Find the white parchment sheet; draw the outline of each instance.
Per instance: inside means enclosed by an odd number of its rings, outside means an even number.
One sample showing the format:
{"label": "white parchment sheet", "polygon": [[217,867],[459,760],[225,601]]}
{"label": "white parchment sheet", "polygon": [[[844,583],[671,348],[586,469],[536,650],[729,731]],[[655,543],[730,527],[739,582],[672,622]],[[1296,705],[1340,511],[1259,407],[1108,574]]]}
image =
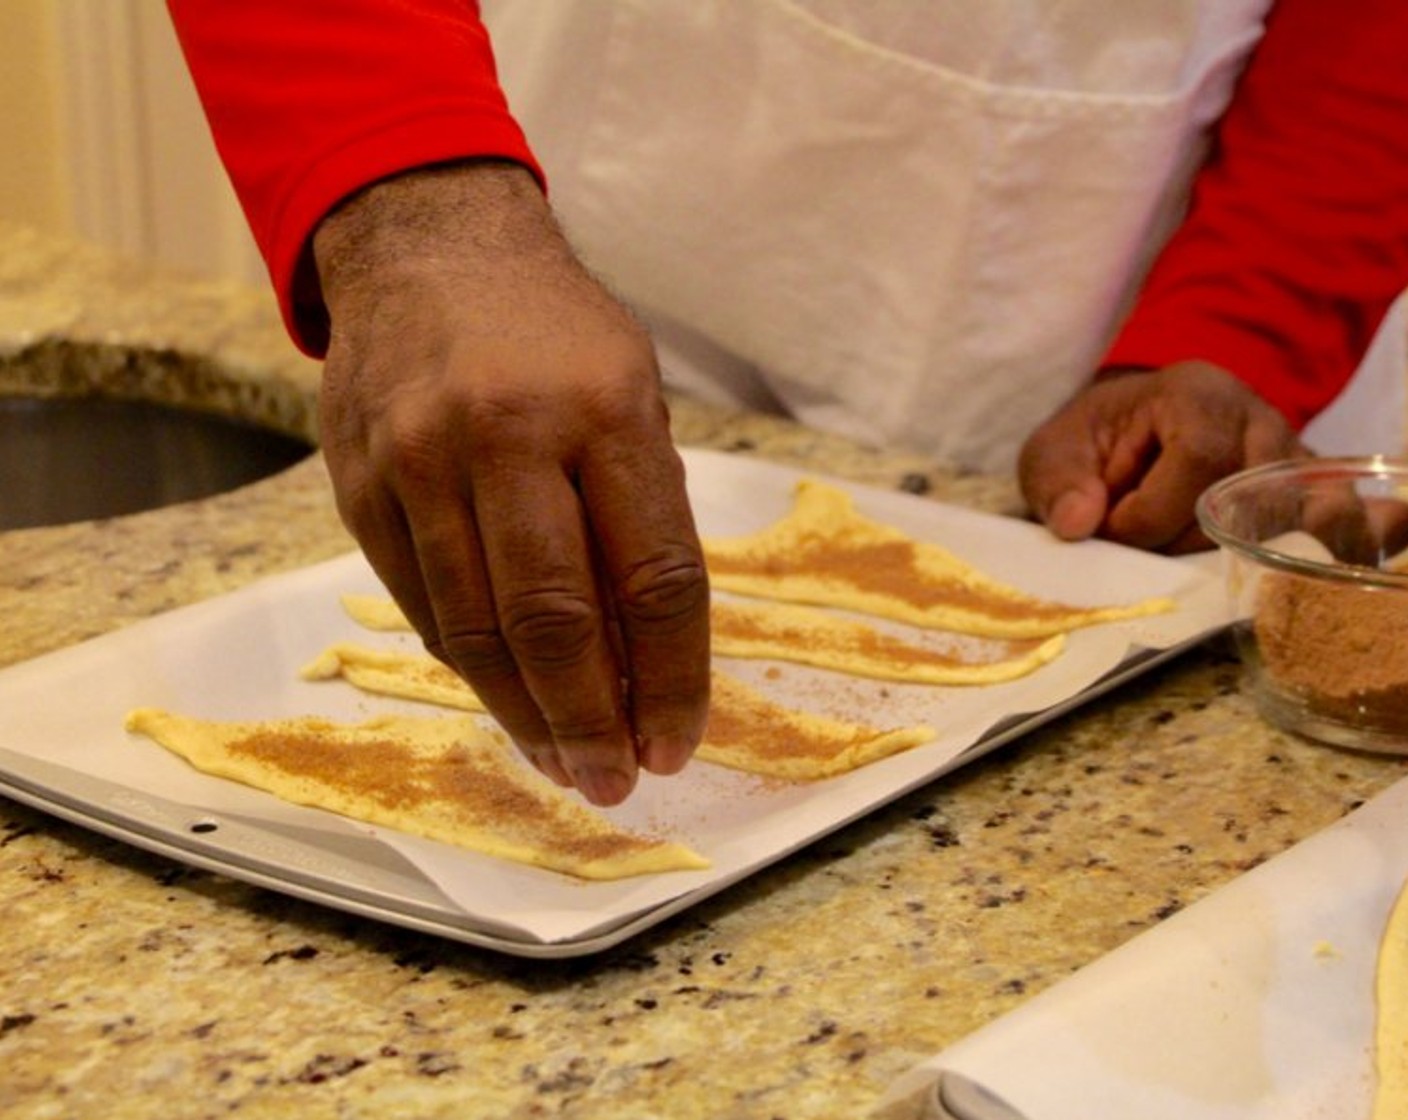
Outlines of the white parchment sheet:
{"label": "white parchment sheet", "polygon": [[[846,776],[810,785],[766,781],[697,762],[674,779],[646,776],[628,804],[609,814],[623,824],[684,841],[711,859],[712,868],[609,883],[586,883],[280,802],[270,795],[201,774],[161,748],[123,731],[123,715],[134,706],[159,706],[201,718],[250,720],[312,714],[353,721],[386,711],[434,711],[422,705],[366,696],[342,682],[303,682],[297,670],[337,640],[415,649],[414,637],[370,633],[346,618],[338,601],[342,592],[384,593],[359,553],[268,579],[232,594],[165,614],[95,640],[0,671],[0,748],[39,758],[210,814],[296,831],[301,840],[346,853],[346,837],[373,837],[411,861],[465,912],[467,922],[502,935],[545,943],[586,938],[691,893],[706,895],[934,777],[1001,720],[1067,703],[1139,650],[1172,648],[1220,626],[1225,611],[1218,581],[1203,569],[1100,542],[1061,544],[1039,527],[896,493],[847,485],[862,513],[943,545],[988,573],[1037,595],[1079,604],[1113,604],[1159,595],[1178,599],[1175,613],[1075,632],[1062,656],[1025,679],[980,688],[901,686],[772,663],[721,662],[722,667],[759,685],[781,703],[890,727],[922,721],[938,730],[936,741]],[[690,491],[701,533],[718,536],[751,533],[787,513],[799,472],[749,459],[710,452],[685,452]]]}
{"label": "white parchment sheet", "polygon": [[1368,1120],[1374,1086],[1375,974],[1378,950],[1392,905],[1408,874],[1408,780],[1401,781],[1340,822],[1241,877],[936,1056],[896,1082],[881,1110],[888,1117],[916,1116],[922,1088],[943,1070],[954,1069],[997,1093],[1030,1120],[1088,1120],[1095,1117],[1181,1120]]}

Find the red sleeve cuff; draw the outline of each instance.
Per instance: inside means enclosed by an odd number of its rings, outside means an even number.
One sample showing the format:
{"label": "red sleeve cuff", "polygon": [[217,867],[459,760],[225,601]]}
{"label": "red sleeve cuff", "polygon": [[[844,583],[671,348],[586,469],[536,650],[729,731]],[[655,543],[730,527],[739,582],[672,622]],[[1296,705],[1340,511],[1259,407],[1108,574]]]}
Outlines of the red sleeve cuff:
{"label": "red sleeve cuff", "polygon": [[1109,348],[1100,370],[1131,368],[1157,369],[1184,361],[1204,361],[1230,372],[1279,411],[1296,430],[1300,430],[1340,393],[1352,372],[1352,365],[1344,360],[1329,363],[1341,376],[1327,378],[1324,365],[1297,351],[1297,340],[1281,336],[1265,325],[1226,320],[1198,309],[1180,308],[1166,315],[1151,310],[1131,320]]}
{"label": "red sleeve cuff", "polygon": [[543,178],[499,86],[490,42],[473,0],[168,0],[172,18],[219,150],[274,283],[287,327],[300,347],[316,356],[326,348],[328,327],[307,247],[316,224],[340,201],[373,182],[419,166],[471,158],[498,158],[520,163]]}

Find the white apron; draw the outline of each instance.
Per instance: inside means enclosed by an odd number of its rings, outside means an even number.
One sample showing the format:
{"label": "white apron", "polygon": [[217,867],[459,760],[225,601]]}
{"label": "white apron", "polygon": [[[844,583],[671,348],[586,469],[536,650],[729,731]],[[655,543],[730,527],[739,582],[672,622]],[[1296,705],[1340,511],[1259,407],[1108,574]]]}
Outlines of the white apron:
{"label": "white apron", "polygon": [[[511,104],[546,167],[556,208],[585,259],[655,327],[668,382],[746,405],[779,406],[808,424],[877,444],[907,445],[969,468],[1009,471],[1024,437],[1086,380],[1105,350],[1150,260],[1182,213],[1191,175],[1261,28],[1270,0],[732,0],[485,0],[484,9]],[[1394,439],[1401,414],[1378,405],[1372,415],[1392,420]]]}

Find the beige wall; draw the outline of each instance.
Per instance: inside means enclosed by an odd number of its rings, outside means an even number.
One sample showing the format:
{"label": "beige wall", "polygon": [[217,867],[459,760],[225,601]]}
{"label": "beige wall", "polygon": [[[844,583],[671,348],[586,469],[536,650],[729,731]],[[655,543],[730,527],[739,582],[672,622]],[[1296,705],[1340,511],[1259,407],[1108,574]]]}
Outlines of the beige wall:
{"label": "beige wall", "polygon": [[265,284],[265,273],[216,153],[162,0],[0,0],[0,42],[7,46],[0,71],[0,217],[78,237],[185,272]]}
{"label": "beige wall", "polygon": [[3,0],[0,4],[0,42],[5,44],[5,64],[0,67],[0,218],[26,223],[62,234],[74,233],[71,195],[63,162],[66,140],[63,129],[55,7],[49,0]]}

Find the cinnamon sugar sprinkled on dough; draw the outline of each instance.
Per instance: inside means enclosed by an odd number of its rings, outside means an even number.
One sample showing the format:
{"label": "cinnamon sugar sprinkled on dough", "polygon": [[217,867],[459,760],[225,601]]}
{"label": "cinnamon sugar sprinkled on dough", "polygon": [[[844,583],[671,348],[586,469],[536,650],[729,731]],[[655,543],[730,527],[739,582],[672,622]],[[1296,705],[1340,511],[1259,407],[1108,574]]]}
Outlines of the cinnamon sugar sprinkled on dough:
{"label": "cinnamon sugar sprinkled on dough", "polygon": [[315,781],[402,813],[420,811],[435,803],[452,818],[509,835],[518,835],[589,861],[649,848],[650,841],[623,833],[583,834],[580,820],[565,812],[563,802],[545,787],[540,791],[503,779],[507,763],[487,756],[483,748],[452,747],[436,755],[421,754],[406,738],[367,739],[351,745],[320,735],[286,731],[263,731],[229,743],[231,755],[243,755],[289,775]]}
{"label": "cinnamon sugar sprinkled on dough", "polygon": [[359,724],[339,724],[314,717],[256,722],[223,723],[188,718],[154,709],[140,709],[128,715],[127,728],[147,735],[204,771],[264,789],[284,799],[494,855],[597,880],[708,865],[706,860],[681,845],[621,830],[598,811],[578,803],[515,760],[506,744],[466,717],[378,717]]}
{"label": "cinnamon sugar sprinkled on dough", "polygon": [[712,639],[715,653],[744,658],[775,658],[862,676],[936,684],[982,684],[1011,679],[1027,674],[1057,655],[1065,642],[1062,637],[1026,639],[985,643],[997,656],[961,656],[958,652],[910,642],[865,624],[819,610],[780,604],[759,605],[715,600],[711,614]]}
{"label": "cinnamon sugar sprinkled on dough", "polygon": [[707,566],[716,588],[749,596],[850,609],[915,625],[972,634],[1008,637],[1046,636],[1088,625],[1172,610],[1172,601],[1158,598],[1116,607],[1078,607],[1041,599],[996,581],[936,544],[913,539],[900,530],[859,515],[846,491],[811,479],[798,484],[793,511],[767,527],[748,536],[704,541]]}
{"label": "cinnamon sugar sprinkled on dough", "polygon": [[[774,703],[718,670],[713,673],[712,703],[704,741],[696,755],[700,759],[747,772],[806,780],[846,771],[934,737],[932,730],[924,726],[890,731],[818,717]],[[376,689],[394,695],[412,695],[414,680],[408,666],[382,675]],[[398,672],[408,671],[407,688],[398,683]],[[430,658],[402,656],[400,660],[427,662]],[[461,682],[455,687],[468,694],[469,687]],[[440,699],[439,703],[455,703],[450,699]]]}
{"label": "cinnamon sugar sprinkled on dough", "polygon": [[933,739],[932,728],[919,726],[887,730],[813,715],[779,706],[732,677],[715,670],[712,681],[713,698],[703,743],[697,753],[699,758],[748,772],[809,781],[842,773]]}
{"label": "cinnamon sugar sprinkled on dough", "polygon": [[[741,608],[736,604],[716,603],[711,621],[713,634],[731,639],[748,640],[773,640],[786,639],[821,646],[829,653],[840,654],[855,653],[874,660],[888,662],[900,670],[920,665],[948,667],[987,664],[983,659],[963,657],[953,652],[914,645],[890,634],[871,628],[822,629],[771,621],[755,609]],[[1002,650],[1009,655],[1031,652],[1042,644],[1040,639],[1020,639],[1002,643]]]}
{"label": "cinnamon sugar sprinkled on dough", "polygon": [[719,748],[734,744],[749,744],[773,758],[808,759],[822,761],[875,737],[875,729],[855,725],[837,724],[827,732],[817,728],[795,728],[776,722],[776,707],[761,696],[735,689],[726,702],[711,707],[705,740]]}

